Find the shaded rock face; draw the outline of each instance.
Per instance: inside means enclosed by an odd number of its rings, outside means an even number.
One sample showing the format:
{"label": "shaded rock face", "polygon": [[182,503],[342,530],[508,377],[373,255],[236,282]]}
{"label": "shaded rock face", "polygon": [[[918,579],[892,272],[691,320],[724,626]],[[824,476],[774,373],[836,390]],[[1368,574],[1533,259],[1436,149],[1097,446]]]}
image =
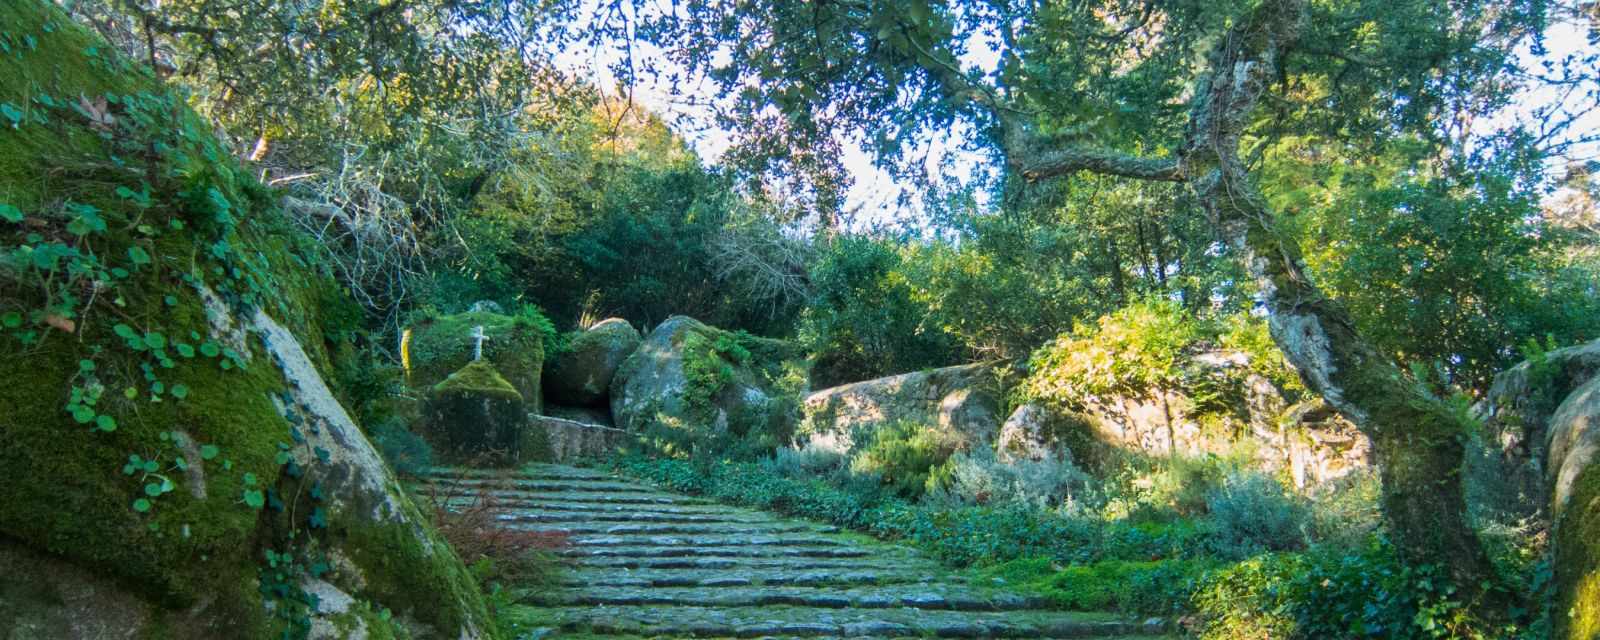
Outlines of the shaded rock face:
{"label": "shaded rock face", "polygon": [[838,386],[813,393],[804,399],[805,416],[798,431],[799,438],[813,446],[841,453],[849,451],[856,440],[894,421],[901,420],[938,428],[965,445],[994,443],[1000,428],[1000,388],[994,363],[978,363],[904,374]]}
{"label": "shaded rock face", "polygon": [[[1474,412],[1483,422],[1485,435],[1496,456],[1480,473],[1511,485],[1512,491],[1528,499],[1516,502],[1541,509],[1550,502],[1550,474],[1561,472],[1561,462],[1552,457],[1559,442],[1563,456],[1571,435],[1557,437],[1556,430],[1559,424],[1573,422],[1570,416],[1561,423],[1553,419],[1555,414],[1575,392],[1600,375],[1600,340],[1585,344],[1554,350],[1533,362],[1525,361],[1497,375],[1484,399],[1474,407]],[[1570,481],[1576,469],[1569,467],[1566,472]],[[1535,515],[1531,509],[1520,515]]]}
{"label": "shaded rock face", "polygon": [[[611,387],[610,406],[615,424],[626,431],[642,432],[661,427],[678,432],[692,440],[745,429],[756,423],[775,423],[778,430],[788,430],[793,421],[779,401],[773,377],[784,361],[798,356],[790,345],[781,341],[730,334],[685,316],[672,316],[651,331],[618,370]],[[744,354],[742,360],[717,351],[713,345],[736,345]],[[691,379],[690,370],[715,373],[707,379]]]}
{"label": "shaded rock face", "polygon": [[1600,463],[1600,339],[1586,344],[1555,350],[1520,364],[1496,376],[1489,392],[1474,409],[1484,424],[1496,457],[1483,463],[1487,468],[1470,470],[1469,478],[1508,486],[1521,499],[1513,503],[1538,505],[1513,514],[1542,520],[1554,527],[1553,574],[1555,596],[1552,637],[1561,640],[1590,640],[1600,636]]}
{"label": "shaded rock face", "polygon": [[485,311],[470,311],[460,314],[426,319],[410,329],[410,336],[405,351],[408,364],[408,380],[412,388],[425,392],[474,360],[477,328],[481,326],[485,337],[482,341],[482,359],[490,363],[517,391],[529,411],[538,412],[542,406],[541,378],[544,362],[543,335],[536,326],[524,318]]}
{"label": "shaded rock face", "polygon": [[526,417],[522,398],[515,388],[486,361],[474,361],[430,389],[423,408],[425,429],[444,458],[455,463],[478,463],[492,465],[510,465],[519,461]]}
{"label": "shaded rock face", "polygon": [[611,318],[573,336],[569,350],[547,364],[543,380],[550,402],[578,406],[602,406],[607,402],[612,380],[622,364],[640,345],[642,338],[638,331],[624,319]]}

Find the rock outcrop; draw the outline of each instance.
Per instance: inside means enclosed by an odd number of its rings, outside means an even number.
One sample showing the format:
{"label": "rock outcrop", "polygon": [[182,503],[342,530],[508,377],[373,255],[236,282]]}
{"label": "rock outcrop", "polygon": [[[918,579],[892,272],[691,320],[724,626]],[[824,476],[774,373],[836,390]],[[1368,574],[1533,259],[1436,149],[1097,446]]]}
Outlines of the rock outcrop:
{"label": "rock outcrop", "polygon": [[408,498],[324,381],[334,326],[324,326],[341,295],[329,276],[313,267],[313,244],[296,234],[271,197],[175,96],[50,2],[23,0],[0,3],[0,22],[10,37],[32,42],[0,56],[0,101],[27,114],[0,134],[0,254],[31,257],[32,266],[0,279],[0,463],[13,475],[0,492],[0,638],[131,637],[255,639],[302,631],[312,637],[490,638],[496,635],[474,579]]}
{"label": "rock outcrop", "polygon": [[799,429],[799,437],[814,446],[841,453],[848,451],[856,439],[893,421],[911,421],[938,429],[962,443],[994,443],[1000,427],[999,411],[1001,391],[995,363],[980,363],[915,372],[838,386],[813,393],[804,399],[805,417]]}
{"label": "rock outcrop", "polygon": [[796,412],[784,402],[778,386],[786,362],[795,360],[799,354],[785,342],[719,330],[685,316],[673,316],[656,327],[620,367],[612,383],[610,403],[616,426],[635,433],[650,432],[671,437],[681,445],[698,443],[730,435],[739,437],[758,432],[774,446],[787,439]]}
{"label": "rock outcrop", "polygon": [[1499,455],[1488,469],[1478,470],[1472,475],[1492,478],[1544,506],[1544,510],[1522,514],[1542,518],[1554,527],[1553,562],[1555,597],[1552,638],[1559,640],[1588,640],[1600,635],[1600,462],[1596,458],[1600,450],[1600,339],[1586,344],[1550,351],[1497,375],[1486,398],[1476,408]]}
{"label": "rock outcrop", "polygon": [[638,331],[624,319],[610,318],[573,335],[568,350],[547,363],[544,378],[544,385],[550,402],[563,405],[582,406],[600,406],[607,403],[612,381],[621,365],[640,345],[642,338]]}
{"label": "rock outcrop", "polygon": [[1213,352],[1195,355],[1189,365],[1204,386],[1202,391],[1171,389],[1141,397],[1081,397],[1071,409],[1028,401],[1001,417],[1004,380],[1016,380],[1008,364],[986,363],[955,366],[864,381],[818,391],[806,398],[799,435],[808,445],[842,453],[850,449],[856,439],[893,421],[912,421],[941,430],[962,442],[963,447],[992,445],[1001,461],[1035,460],[1069,451],[1080,464],[1094,462],[1106,446],[1165,457],[1174,449],[1186,455],[1227,452],[1240,439],[1253,440],[1263,467],[1287,469],[1299,487],[1336,479],[1369,465],[1370,442],[1318,400],[1290,406],[1281,392],[1261,376],[1251,373],[1243,353]]}

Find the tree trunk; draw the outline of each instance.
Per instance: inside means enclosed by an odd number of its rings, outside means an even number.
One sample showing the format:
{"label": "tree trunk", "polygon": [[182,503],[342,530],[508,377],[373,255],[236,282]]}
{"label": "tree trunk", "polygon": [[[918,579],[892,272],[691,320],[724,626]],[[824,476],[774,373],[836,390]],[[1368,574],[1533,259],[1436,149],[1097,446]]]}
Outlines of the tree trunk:
{"label": "tree trunk", "polygon": [[1264,299],[1273,338],[1308,386],[1371,438],[1382,482],[1382,509],[1402,558],[1412,565],[1439,564],[1446,568],[1461,597],[1473,605],[1489,604],[1488,611],[1498,612],[1504,593],[1485,588],[1497,576],[1467,518],[1462,471],[1466,425],[1420,383],[1405,375],[1394,360],[1381,353],[1358,334],[1349,313],[1319,291],[1305,274],[1297,244],[1277,229],[1276,218],[1254,186],[1237,152],[1244,128],[1268,83],[1276,76],[1280,58],[1298,36],[1306,14],[1304,0],[1267,1],[1232,30],[1213,56],[1210,77],[1199,87],[1181,165],[1209,215],[1233,249],[1241,254]]}

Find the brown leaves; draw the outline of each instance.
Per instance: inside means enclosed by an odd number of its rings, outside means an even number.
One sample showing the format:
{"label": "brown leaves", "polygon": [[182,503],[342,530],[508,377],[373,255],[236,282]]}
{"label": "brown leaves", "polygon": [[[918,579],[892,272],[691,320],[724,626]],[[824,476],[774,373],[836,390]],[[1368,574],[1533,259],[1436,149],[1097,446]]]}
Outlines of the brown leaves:
{"label": "brown leaves", "polygon": [[77,111],[89,120],[90,127],[98,131],[108,133],[112,131],[115,125],[116,119],[111,113],[105,96],[100,96],[91,100],[88,96],[80,95],[80,99],[76,107]]}

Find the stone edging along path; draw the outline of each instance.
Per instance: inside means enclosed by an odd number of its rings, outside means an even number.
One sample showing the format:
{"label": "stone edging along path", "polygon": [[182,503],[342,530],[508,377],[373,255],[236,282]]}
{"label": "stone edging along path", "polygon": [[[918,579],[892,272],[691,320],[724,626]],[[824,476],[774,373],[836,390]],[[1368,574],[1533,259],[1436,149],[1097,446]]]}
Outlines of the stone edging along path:
{"label": "stone edging along path", "polygon": [[674,493],[595,470],[555,465],[531,465],[515,471],[436,469],[417,486],[420,493],[445,496],[492,494],[498,524],[512,529],[566,533],[570,545],[556,553],[570,564],[557,588],[517,591],[518,603],[507,613],[532,638],[637,637],[678,638],[837,637],[1072,638],[1139,639],[1164,637],[1159,621],[1133,622],[1105,613],[1055,611],[1036,598],[969,583],[966,578],[909,549],[823,525]]}

